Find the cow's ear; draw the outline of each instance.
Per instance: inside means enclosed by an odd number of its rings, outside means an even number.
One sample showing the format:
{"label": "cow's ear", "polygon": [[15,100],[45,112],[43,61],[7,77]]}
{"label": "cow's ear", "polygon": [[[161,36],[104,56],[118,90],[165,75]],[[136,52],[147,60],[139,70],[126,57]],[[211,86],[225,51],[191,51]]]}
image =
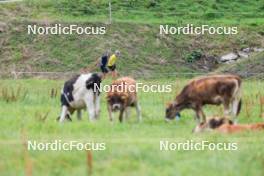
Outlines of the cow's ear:
{"label": "cow's ear", "polygon": [[217,128],[223,124],[223,121],[221,119],[217,119],[214,118],[210,119],[209,124],[210,128],[214,129]]}
{"label": "cow's ear", "polygon": [[113,96],[114,98],[114,93],[112,92],[108,92],[106,96],[106,99],[109,101]]}
{"label": "cow's ear", "polygon": [[106,97],[107,101],[110,101],[111,97],[109,96]]}
{"label": "cow's ear", "polygon": [[92,89],[94,85],[94,80],[91,78],[86,81],[86,85],[87,89]]}
{"label": "cow's ear", "polygon": [[167,102],[166,105],[167,108],[171,106],[169,105],[173,104],[171,102]]}
{"label": "cow's ear", "polygon": [[167,108],[172,107],[176,106],[175,105],[175,101],[169,101],[171,102],[167,102],[166,105]]}

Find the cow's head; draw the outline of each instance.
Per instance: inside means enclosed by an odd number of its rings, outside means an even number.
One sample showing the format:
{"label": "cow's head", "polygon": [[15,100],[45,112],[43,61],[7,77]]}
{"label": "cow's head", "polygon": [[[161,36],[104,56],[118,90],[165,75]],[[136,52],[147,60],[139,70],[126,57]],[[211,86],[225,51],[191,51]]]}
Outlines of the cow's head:
{"label": "cow's head", "polygon": [[176,101],[172,101],[174,102],[168,104],[166,108],[165,119],[167,121],[172,120],[176,118],[180,118],[180,112],[181,110],[179,105]]}
{"label": "cow's head", "polygon": [[92,73],[89,78],[89,79],[86,80],[86,87],[88,90],[91,89],[95,92],[99,94],[98,95],[100,94],[100,88],[102,79],[102,75],[97,73]]}
{"label": "cow's head", "polygon": [[125,108],[127,100],[127,96],[125,95],[112,94],[107,97],[108,104],[111,108],[112,111],[115,111],[120,110]]}
{"label": "cow's head", "polygon": [[212,130],[216,129],[225,124],[232,125],[233,123],[230,119],[226,118],[217,118],[213,117],[215,118],[211,118],[206,122],[202,122],[196,126],[193,130],[193,132],[198,133],[196,132],[201,132],[205,131]]}

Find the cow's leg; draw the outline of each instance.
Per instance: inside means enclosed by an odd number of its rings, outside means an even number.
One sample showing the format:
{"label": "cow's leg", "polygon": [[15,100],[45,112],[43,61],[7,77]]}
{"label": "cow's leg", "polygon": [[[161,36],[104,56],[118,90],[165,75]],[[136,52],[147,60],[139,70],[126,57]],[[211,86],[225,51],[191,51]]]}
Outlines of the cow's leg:
{"label": "cow's leg", "polygon": [[234,123],[236,124],[237,122],[237,118],[239,106],[240,100],[236,99],[232,102],[232,118]]}
{"label": "cow's leg", "polygon": [[69,121],[72,121],[70,114],[71,113],[67,113],[65,118]]}
{"label": "cow's leg", "polygon": [[123,117],[125,109],[124,111],[123,107],[120,111],[119,118],[119,120],[122,124],[123,120]]}
{"label": "cow's leg", "polygon": [[84,99],[89,116],[88,119],[89,117],[90,121],[94,121],[96,119],[95,116],[95,105],[93,99],[93,92],[89,92],[85,97]]}
{"label": "cow's leg", "polygon": [[68,112],[68,108],[65,104],[64,106],[63,104],[61,113],[60,117],[59,122],[63,122],[65,119]]}
{"label": "cow's leg", "polygon": [[107,106],[109,117],[109,119],[112,123],[113,119],[113,115],[111,114],[113,114],[111,109],[111,105],[109,104],[107,104]]}
{"label": "cow's leg", "polygon": [[125,118],[128,119],[130,114],[130,107],[127,107],[125,110]]}
{"label": "cow's leg", "polygon": [[66,117],[67,120],[72,121],[71,116],[73,114],[75,110],[74,108],[68,107],[68,111]]}
{"label": "cow's leg", "polygon": [[[198,124],[202,123],[200,122],[206,122],[206,117],[203,111],[201,106],[197,106],[195,110],[196,114],[197,125]],[[202,117],[202,121],[201,120]]]}
{"label": "cow's leg", "polygon": [[232,105],[231,103],[232,107],[231,107],[232,109],[232,119],[235,124],[237,123],[237,117],[241,109],[241,89],[238,83],[237,84],[236,90],[235,90],[233,95],[234,99],[232,101]]}
{"label": "cow's leg", "polygon": [[143,121],[142,120],[141,112],[141,108],[138,102],[136,102],[136,108],[138,121],[139,122]]}
{"label": "cow's leg", "polygon": [[196,119],[195,119],[197,124],[200,124],[200,116],[198,112],[199,111],[195,111],[196,115]]}
{"label": "cow's leg", "polygon": [[223,103],[224,109],[224,116],[230,116],[230,115],[232,111],[231,107],[232,108],[230,105],[230,101],[226,101]]}
{"label": "cow's leg", "polygon": [[78,111],[77,109],[77,119],[80,120],[81,120],[82,116],[82,113],[80,108]]}
{"label": "cow's leg", "polygon": [[96,94],[95,99],[96,97],[95,102],[95,114],[96,118],[99,118],[100,110],[100,96],[97,96]]}

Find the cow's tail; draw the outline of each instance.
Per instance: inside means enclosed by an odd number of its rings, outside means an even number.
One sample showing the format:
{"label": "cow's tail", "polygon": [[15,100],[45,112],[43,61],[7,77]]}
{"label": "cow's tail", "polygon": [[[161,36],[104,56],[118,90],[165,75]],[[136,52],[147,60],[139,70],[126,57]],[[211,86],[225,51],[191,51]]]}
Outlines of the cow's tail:
{"label": "cow's tail", "polygon": [[68,95],[67,97],[67,92],[66,94],[64,89],[62,89],[61,94],[61,104],[62,106],[65,105],[68,107],[70,106],[70,101]]}
{"label": "cow's tail", "polygon": [[237,89],[235,97],[236,101],[239,101],[236,108],[236,113],[235,111],[236,115],[237,116],[238,116],[241,110],[242,106],[242,101],[241,97],[242,91],[241,93],[242,90],[241,85],[242,87],[241,83],[242,84],[241,78],[238,78],[237,81]]}
{"label": "cow's tail", "polygon": [[236,115],[239,115],[240,112],[242,107],[242,100],[241,98],[238,104]]}

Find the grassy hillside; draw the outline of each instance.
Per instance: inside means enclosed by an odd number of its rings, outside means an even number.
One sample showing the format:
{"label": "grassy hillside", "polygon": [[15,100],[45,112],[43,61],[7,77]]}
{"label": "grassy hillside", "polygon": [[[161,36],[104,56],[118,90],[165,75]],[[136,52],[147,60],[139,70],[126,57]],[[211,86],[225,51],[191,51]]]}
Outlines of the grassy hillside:
{"label": "grassy hillside", "polygon": [[[248,0],[236,0],[232,1],[226,0],[222,1],[218,0],[210,0],[206,1],[202,0],[192,0],[188,1],[180,0],[175,1],[169,0],[161,1],[163,0],[112,0],[112,8],[114,20],[121,21],[129,21],[145,23],[151,23],[170,22],[174,23],[177,22],[187,21],[195,19],[195,23],[207,21],[223,23],[232,22],[247,24],[260,24],[263,22],[264,12],[263,14],[264,6],[262,0],[256,0],[252,1]],[[98,20],[107,19],[108,14],[109,0],[93,1],[95,0],[79,0],[75,1],[65,0],[59,0],[55,1],[49,0],[25,0],[27,6],[34,11],[33,16],[40,16],[50,14],[56,14],[57,17],[66,19],[70,16],[78,18],[86,18]],[[254,19],[254,22],[251,20]]]}
{"label": "grassy hillside", "polygon": [[248,58],[242,59],[242,60],[238,62],[233,64],[227,65],[216,70],[216,72],[222,72],[233,73],[237,73],[245,77],[249,77],[262,78],[264,77],[263,73],[264,67],[264,52],[263,52],[256,54]]}
{"label": "grassy hillside", "polygon": [[[118,69],[121,73],[137,75],[168,74],[175,72],[206,72],[218,67],[216,64],[212,69],[205,69],[204,66],[208,62],[205,58],[212,56],[217,56],[231,51],[253,46],[264,47],[263,15],[261,10],[263,7],[261,1],[234,1],[230,2],[210,1],[175,1],[139,1],[135,0],[127,1],[112,1],[114,22],[111,25],[104,23],[108,21],[107,1],[80,1],[75,2],[63,0],[53,1],[26,0],[21,3],[0,4],[0,19],[6,26],[7,30],[0,32],[0,69],[4,72],[8,72],[14,69],[22,71],[78,71],[83,67],[87,66],[94,69],[95,60],[108,49],[114,50],[119,49],[122,53],[122,58],[119,60]],[[27,24],[36,24],[40,26],[46,25],[50,25],[57,23],[64,25],[73,24],[78,24],[83,26],[92,25],[103,25],[107,26],[107,34],[100,36],[76,35],[27,35],[26,28]],[[170,24],[176,26],[184,26],[189,22],[195,24],[205,24],[231,26],[238,26],[239,30],[239,35],[202,35],[198,36],[190,35],[159,35],[159,24]],[[188,57],[198,51],[202,56],[200,60],[193,62],[188,62]]]}

